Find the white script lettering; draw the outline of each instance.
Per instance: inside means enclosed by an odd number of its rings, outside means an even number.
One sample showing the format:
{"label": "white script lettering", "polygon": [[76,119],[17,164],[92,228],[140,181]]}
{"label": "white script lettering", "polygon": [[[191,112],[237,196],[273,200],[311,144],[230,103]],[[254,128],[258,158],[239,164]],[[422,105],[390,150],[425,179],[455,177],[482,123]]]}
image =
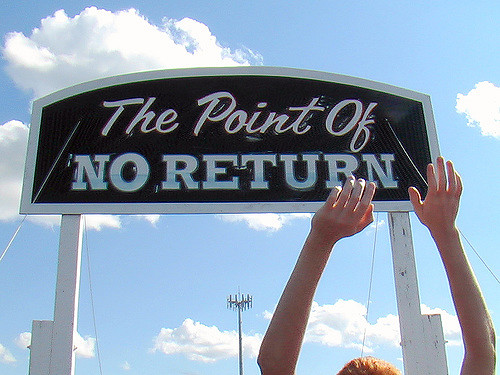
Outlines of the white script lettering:
{"label": "white script lettering", "polygon": [[[292,131],[296,134],[303,134],[310,130],[310,125],[303,126],[303,122],[312,111],[324,111],[325,107],[317,106],[316,105],[320,98],[313,98],[307,106],[299,107],[288,107],[288,111],[293,112],[298,112],[298,116],[288,125],[291,116],[284,114],[279,114],[276,118],[277,112],[269,112],[266,118],[261,125],[254,126],[263,111],[256,111],[250,116],[246,111],[240,110],[235,111],[237,103],[233,95],[228,92],[217,92],[206,96],[198,100],[198,106],[206,105],[195,126],[193,133],[197,137],[207,122],[220,122],[224,120],[224,129],[229,134],[233,134],[243,130],[250,134],[259,132],[264,133],[274,125],[274,131],[279,134]],[[259,102],[257,108],[261,109],[267,106],[267,102]]]}
{"label": "white script lettering", "polygon": [[[179,125],[179,123],[172,123],[177,119],[178,115],[176,111],[172,109],[167,109],[160,114],[156,120],[154,126],[149,126],[152,120],[156,117],[156,113],[152,110],[148,111],[149,107],[153,104],[156,99],[155,97],[151,97],[147,101],[140,109],[128,125],[125,131],[127,135],[131,133],[138,124],[142,121],[141,132],[148,133],[154,130],[158,131],[160,133],[169,133],[175,130]],[[103,107],[110,108],[116,107],[117,109],[108,121],[101,131],[101,135],[107,136],[113,125],[124,110],[124,106],[143,104],[144,102],[144,98],[134,98],[132,99],[128,99],[116,101],[103,101]],[[163,126],[168,125],[168,127]]]}
{"label": "white script lettering", "polygon": [[[356,128],[355,132],[350,144],[350,150],[353,152],[360,152],[366,145],[370,138],[370,130],[365,126],[376,122],[372,119],[368,119],[371,112],[378,104],[371,102],[363,113],[363,105],[359,100],[347,99],[336,104],[329,113],[326,122],[326,128],[329,133],[335,136],[342,136],[350,132],[355,128]],[[346,125],[341,123],[340,129],[335,129],[335,121],[341,111],[349,105],[355,105],[355,113]]]}
{"label": "white script lettering", "polygon": [[[315,112],[324,112],[326,108],[318,104],[320,97],[313,97],[306,106],[288,106],[285,113],[279,113],[265,109],[269,106],[267,102],[257,102],[253,111],[237,109],[238,105],[236,98],[228,91],[219,91],[205,96],[197,100],[198,107],[204,107],[193,129],[194,136],[199,136],[205,127],[219,123],[227,134],[234,134],[242,132],[248,134],[272,132],[277,135],[291,132],[297,135],[306,134],[312,128],[307,122]],[[357,153],[363,150],[370,140],[371,136],[370,125],[375,123],[372,112],[378,104],[372,101],[365,107],[359,99],[343,99],[329,110],[323,125],[328,133],[336,137],[353,134],[350,143],[350,151]],[[156,132],[162,134],[171,133],[179,127],[178,114],[174,109],[167,109],[158,114],[151,108],[156,100],[155,96],[147,98],[133,98],[114,101],[103,101],[103,108],[117,108],[101,130],[101,136],[106,136],[117,123],[127,107],[141,105],[136,111],[134,117],[129,121],[124,130],[124,134],[131,135],[137,127],[143,133]],[[351,115],[349,109],[354,110]]]}

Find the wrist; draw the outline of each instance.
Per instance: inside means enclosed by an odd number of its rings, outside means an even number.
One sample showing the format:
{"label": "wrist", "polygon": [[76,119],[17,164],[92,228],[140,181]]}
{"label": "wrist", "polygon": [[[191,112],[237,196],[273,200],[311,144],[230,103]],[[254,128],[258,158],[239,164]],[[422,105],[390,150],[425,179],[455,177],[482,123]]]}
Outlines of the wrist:
{"label": "wrist", "polygon": [[458,228],[454,225],[450,226],[441,226],[434,228],[429,228],[431,234],[434,239],[438,244],[459,238],[459,233]]}
{"label": "wrist", "polygon": [[329,253],[333,248],[333,247],[338,240],[340,240],[341,236],[333,235],[331,233],[325,234],[319,231],[312,228],[309,233],[306,239],[306,243],[310,249],[315,250],[313,251],[327,252]]}

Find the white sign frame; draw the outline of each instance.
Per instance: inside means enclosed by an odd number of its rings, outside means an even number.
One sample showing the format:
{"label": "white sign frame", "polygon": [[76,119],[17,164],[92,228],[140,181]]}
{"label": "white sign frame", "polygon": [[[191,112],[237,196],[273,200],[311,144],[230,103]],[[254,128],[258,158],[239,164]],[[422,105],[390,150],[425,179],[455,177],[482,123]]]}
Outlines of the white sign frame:
{"label": "white sign frame", "polygon": [[[205,68],[162,70],[128,74],[101,79],[84,83],[64,89],[34,101],[31,123],[20,211],[24,214],[90,214],[94,213],[119,214],[214,213],[247,213],[270,212],[284,213],[291,212],[314,212],[321,206],[322,202],[267,202],[233,203],[222,202],[214,203],[72,203],[32,203],[34,176],[42,109],[46,106],[72,96],[105,87],[137,82],[148,81],[169,78],[177,78],[211,76],[265,76],[299,78],[337,83],[360,87],[394,95],[418,101],[422,103],[431,157],[434,162],[439,154],[437,135],[430,98],[428,95],[398,87],[355,77],[317,71],[270,67],[232,67],[228,68]],[[411,211],[412,207],[410,201],[375,201],[374,205],[376,211],[394,212],[401,211]]]}

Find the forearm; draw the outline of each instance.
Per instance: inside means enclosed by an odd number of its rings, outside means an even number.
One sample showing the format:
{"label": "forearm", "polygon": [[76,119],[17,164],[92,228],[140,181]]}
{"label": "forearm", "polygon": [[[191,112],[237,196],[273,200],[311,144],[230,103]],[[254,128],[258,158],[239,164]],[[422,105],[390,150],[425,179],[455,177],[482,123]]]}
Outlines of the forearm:
{"label": "forearm", "polygon": [[374,182],[365,186],[365,181],[361,179],[356,180],[351,176],[347,180],[342,189],[338,187],[332,189],[326,201],[316,213],[312,220],[311,230],[307,238],[294,269],[285,288],[261,345],[258,361],[262,374],[267,375],[289,375],[294,374],[306,328],[312,303],[317,286],[327,263],[334,244],[342,238],[351,236],[361,231],[373,221],[373,207],[371,203],[375,190]]}
{"label": "forearm", "polygon": [[297,261],[296,265],[284,290],[263,341],[260,350],[258,361],[263,375],[285,374],[289,375],[294,373],[306,328],[313,299],[318,284],[329,257],[332,246],[321,242],[314,235],[310,234],[307,239]]}
{"label": "forearm", "polygon": [[460,323],[465,349],[465,357],[462,369],[462,374],[493,374],[495,365],[495,336],[493,324],[488,312],[486,304],[475,276],[464,251],[457,228],[447,229],[439,228],[431,232],[439,249],[448,278],[454,303]]}

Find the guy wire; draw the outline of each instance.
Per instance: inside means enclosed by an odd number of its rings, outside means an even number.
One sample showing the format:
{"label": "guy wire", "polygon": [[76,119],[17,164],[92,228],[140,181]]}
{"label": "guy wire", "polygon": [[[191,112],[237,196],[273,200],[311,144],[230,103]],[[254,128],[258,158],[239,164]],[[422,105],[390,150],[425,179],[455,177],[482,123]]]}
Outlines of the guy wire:
{"label": "guy wire", "polygon": [[[410,162],[411,166],[417,173],[419,177],[422,181],[424,185],[428,188],[427,180],[423,177],[418,169],[407,152],[399,138],[390,124],[391,123],[386,123],[387,127],[390,131],[407,160]],[[500,280],[482,258],[471,243],[463,233],[457,225],[457,228],[460,234],[471,248],[475,254],[480,260],[496,281],[500,284]]]}
{"label": "guy wire", "polygon": [[90,257],[89,252],[88,237],[85,214],[81,216],[83,216],[84,230],[86,250],[87,266],[89,285],[90,296],[92,313],[94,330],[95,335],[96,339],[96,348],[100,375],[102,375],[102,367],[97,330],[95,310],[94,305],[93,292],[91,274]]}
{"label": "guy wire", "polygon": [[5,249],[0,257],[0,262],[1,262],[7,252],[17,235],[26,218],[28,217],[25,214],[13,235],[7,245]]}
{"label": "guy wire", "polygon": [[378,228],[378,221],[379,213],[377,212],[375,220],[375,226],[374,241],[373,245],[371,265],[370,278],[369,286],[368,295],[366,306],[367,311],[366,313],[366,317],[367,325],[366,325],[364,330],[362,344],[361,353],[360,357],[363,357],[366,335],[367,328],[369,323],[368,324],[368,319],[370,303],[371,294],[373,277],[374,269],[374,264],[376,247]]}
{"label": "guy wire", "polygon": [[500,280],[499,279],[486,263],[478,253],[474,247],[471,243],[459,228],[457,228],[460,234],[471,248],[476,255],[487,269],[499,284],[500,284]]}

